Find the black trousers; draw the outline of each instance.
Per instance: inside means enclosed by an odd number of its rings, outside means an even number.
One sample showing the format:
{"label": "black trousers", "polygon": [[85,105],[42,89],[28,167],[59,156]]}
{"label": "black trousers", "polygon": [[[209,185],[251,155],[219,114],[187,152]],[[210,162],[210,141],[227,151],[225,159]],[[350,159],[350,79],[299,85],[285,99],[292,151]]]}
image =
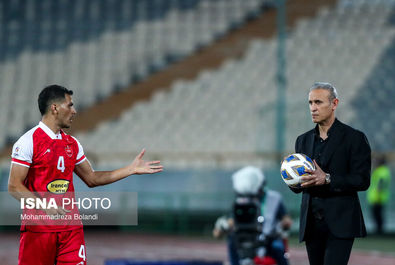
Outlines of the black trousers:
{"label": "black trousers", "polygon": [[383,205],[379,204],[374,204],[372,207],[372,213],[376,226],[376,233],[378,234],[382,234],[383,232],[383,225],[384,221],[383,216]]}
{"label": "black trousers", "polygon": [[330,232],[326,223],[323,215],[317,215],[309,214],[308,223],[305,239],[307,252],[310,265],[347,265],[350,255],[354,239],[355,238],[337,238]]}

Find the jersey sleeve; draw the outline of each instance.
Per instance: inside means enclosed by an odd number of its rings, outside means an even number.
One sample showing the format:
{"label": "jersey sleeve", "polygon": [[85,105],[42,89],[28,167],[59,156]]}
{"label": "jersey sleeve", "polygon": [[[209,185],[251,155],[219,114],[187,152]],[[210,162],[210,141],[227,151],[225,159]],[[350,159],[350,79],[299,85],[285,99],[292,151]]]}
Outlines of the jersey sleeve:
{"label": "jersey sleeve", "polygon": [[21,137],[14,145],[12,150],[11,159],[12,157],[11,163],[21,165],[29,168],[32,162],[33,154],[33,140],[31,135],[30,134],[26,134]]}
{"label": "jersey sleeve", "polygon": [[74,137],[73,137],[77,143],[78,147],[78,152],[75,165],[77,165],[85,161],[86,160],[86,156],[85,156],[83,148],[79,141]]}

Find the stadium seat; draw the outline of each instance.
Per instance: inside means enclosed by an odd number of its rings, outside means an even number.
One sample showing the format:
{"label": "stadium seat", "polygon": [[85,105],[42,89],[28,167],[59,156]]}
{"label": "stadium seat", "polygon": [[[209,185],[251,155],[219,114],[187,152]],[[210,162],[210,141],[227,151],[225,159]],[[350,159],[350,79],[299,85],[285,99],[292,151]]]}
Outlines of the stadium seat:
{"label": "stadium seat", "polygon": [[[168,93],[158,92],[151,101],[139,104],[125,112],[116,122],[111,122],[111,126],[100,127],[94,132],[83,135],[85,149],[93,151],[109,130],[119,132],[119,137],[110,138],[109,151],[116,153],[125,150],[136,153],[144,146],[157,153],[198,153],[215,155],[239,152],[251,153],[258,152],[272,152],[276,150],[276,79],[276,40],[254,40],[250,45],[244,57],[237,61],[227,61],[218,70],[204,71],[193,81],[180,80],[174,83]],[[293,150],[295,136],[312,127],[307,104],[307,89],[316,81],[330,81],[339,89],[341,104],[337,113],[342,121],[356,125],[360,110],[351,104],[358,99],[365,80],[376,69],[393,69],[393,64],[380,59],[381,53],[390,47],[395,31],[390,27],[383,27],[387,18],[391,13],[386,4],[361,4],[356,11],[349,12],[341,11],[340,3],[335,9],[322,9],[315,19],[302,20],[288,38],[287,47],[287,70],[288,80],[286,98],[286,150]],[[336,23],[328,23],[334,16],[345,23],[341,26]],[[190,161],[189,166],[203,166],[203,161]],[[235,161],[228,163],[224,161],[222,165],[235,166],[239,164]],[[373,18],[373,13],[379,10],[383,16]],[[389,130],[388,126],[380,125],[384,133]],[[118,144],[121,136],[125,139],[125,144]],[[204,2],[199,6],[205,8],[210,3]],[[185,162],[175,163],[174,166],[184,166]],[[388,81],[383,87],[390,86],[394,81]],[[367,17],[360,15],[367,9]],[[370,111],[378,105],[369,106]],[[381,75],[374,74],[376,80]],[[207,167],[211,164],[206,159]],[[374,143],[374,147],[382,146]],[[129,134],[124,134],[125,129]]]}
{"label": "stadium seat", "polygon": [[[198,48],[208,44],[231,28],[233,24],[241,24],[264,0],[255,0],[248,4],[241,0],[233,0],[229,2],[222,0],[215,1],[205,0],[171,1],[163,0],[149,1],[141,0],[129,1],[115,0],[93,1],[8,1],[0,3],[0,66],[1,69],[0,86],[18,89],[23,88],[25,97],[17,102],[28,102],[45,85],[53,83],[62,84],[76,91],[80,96],[75,99],[75,104],[81,108],[89,106],[118,90],[128,86],[133,79],[143,79],[153,72],[161,69],[169,63],[168,58],[178,59],[191,53]],[[19,124],[7,127],[0,145],[2,148],[7,136],[14,138],[23,132],[19,129],[34,125],[38,116],[25,109],[16,110],[8,117],[11,123]],[[16,81],[15,76],[20,76],[21,80]],[[235,14],[231,19],[227,14]],[[8,104],[7,109],[13,108]],[[12,102],[11,98],[5,102]]]}

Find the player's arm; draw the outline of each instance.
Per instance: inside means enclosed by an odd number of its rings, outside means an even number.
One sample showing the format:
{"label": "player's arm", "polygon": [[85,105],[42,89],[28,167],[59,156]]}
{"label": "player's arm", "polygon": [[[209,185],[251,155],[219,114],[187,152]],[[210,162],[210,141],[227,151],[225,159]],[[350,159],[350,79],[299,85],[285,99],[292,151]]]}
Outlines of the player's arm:
{"label": "player's arm", "polygon": [[15,198],[20,202],[21,198],[26,198],[31,197],[29,198],[36,197],[25,187],[24,182],[27,176],[29,168],[24,166],[19,165],[14,163],[11,163],[11,167],[9,176],[8,185],[8,192]]}
{"label": "player's arm", "polygon": [[[31,191],[30,192],[24,184],[26,178],[30,168],[13,163],[12,162],[11,166],[8,184],[8,192],[15,198],[19,201],[23,198],[33,198],[38,199]],[[63,215],[70,211],[60,207],[58,208],[42,209],[49,215],[54,215],[58,214]]]}
{"label": "player's arm", "polygon": [[145,161],[142,159],[146,150],[144,148],[135,158],[132,163],[124,167],[115,170],[109,171],[94,171],[90,163],[87,159],[83,162],[77,165],[76,166],[74,172],[90,187],[94,187],[109,184],[117,181],[127,177],[134,174],[151,174],[163,171],[163,167],[164,166],[160,165],[160,161]]}

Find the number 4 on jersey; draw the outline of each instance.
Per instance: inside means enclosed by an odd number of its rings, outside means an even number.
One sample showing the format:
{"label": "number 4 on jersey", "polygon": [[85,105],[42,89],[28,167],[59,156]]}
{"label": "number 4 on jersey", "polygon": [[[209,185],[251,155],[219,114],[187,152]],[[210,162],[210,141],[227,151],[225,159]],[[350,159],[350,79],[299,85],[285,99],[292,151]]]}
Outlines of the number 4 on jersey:
{"label": "number 4 on jersey", "polygon": [[58,162],[57,165],[57,169],[61,171],[63,173],[65,171],[65,167],[64,158],[63,156],[59,156]]}
{"label": "number 4 on jersey", "polygon": [[79,257],[83,259],[83,261],[86,261],[85,248],[84,244],[83,246],[82,244],[79,250]]}

